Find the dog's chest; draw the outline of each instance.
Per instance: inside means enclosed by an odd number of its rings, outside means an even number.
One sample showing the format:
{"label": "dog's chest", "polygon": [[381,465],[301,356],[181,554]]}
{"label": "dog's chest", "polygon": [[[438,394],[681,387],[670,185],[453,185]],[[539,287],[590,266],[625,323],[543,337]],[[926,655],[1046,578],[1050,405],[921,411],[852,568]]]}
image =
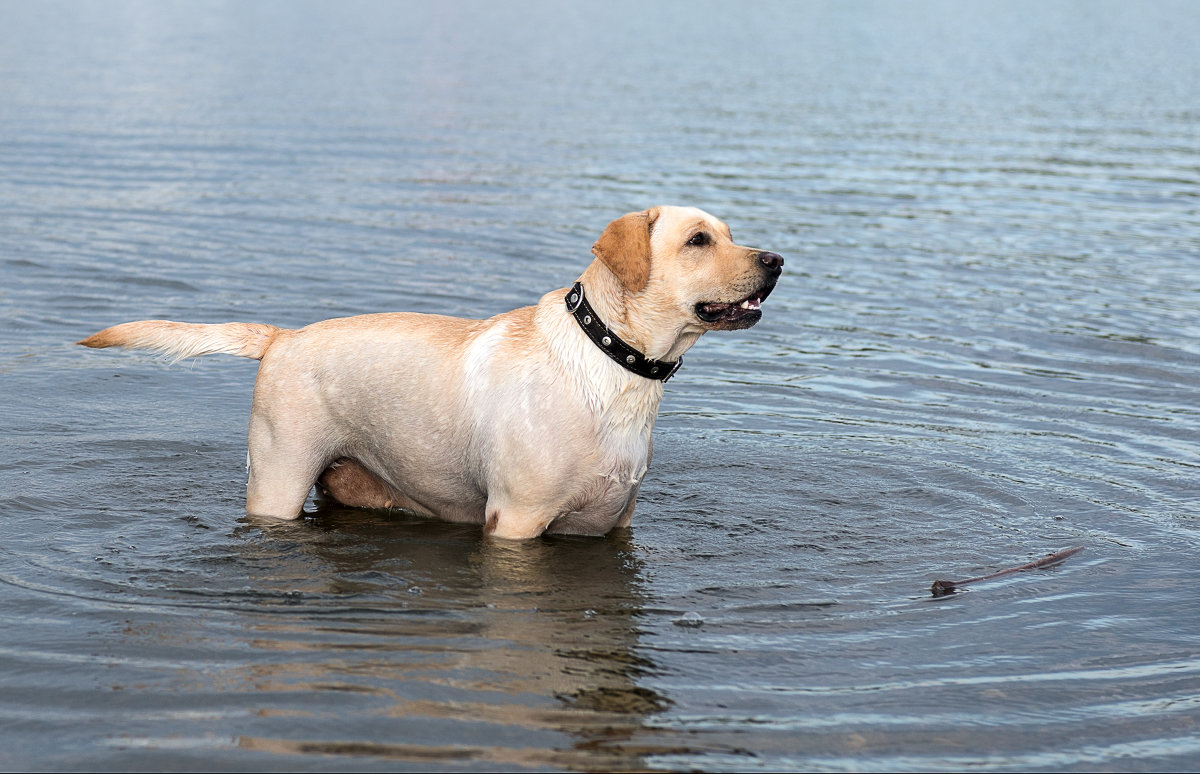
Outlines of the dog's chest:
{"label": "dog's chest", "polygon": [[609,449],[608,463],[601,474],[614,492],[627,491],[639,485],[648,468],[650,449],[650,433],[648,428],[643,435],[622,439],[620,443],[613,444]]}
{"label": "dog's chest", "polygon": [[662,392],[643,389],[628,389],[609,402],[602,413],[596,429],[596,437],[605,467],[610,468],[602,474],[618,485],[635,486],[640,483],[649,461],[651,446],[651,437]]}
{"label": "dog's chest", "polygon": [[651,434],[654,416],[642,420],[609,427],[599,435],[599,448],[595,459],[598,464],[582,484],[570,511],[557,520],[552,531],[591,534],[602,534],[611,530],[628,510],[648,469],[651,453]]}

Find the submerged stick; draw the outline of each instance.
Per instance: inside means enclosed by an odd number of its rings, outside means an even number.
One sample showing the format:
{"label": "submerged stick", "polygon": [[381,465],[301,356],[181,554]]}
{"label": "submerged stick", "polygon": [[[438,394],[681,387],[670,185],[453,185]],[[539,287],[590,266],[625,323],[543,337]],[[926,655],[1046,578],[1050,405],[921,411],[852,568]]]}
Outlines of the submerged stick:
{"label": "submerged stick", "polygon": [[931,588],[932,595],[936,597],[951,594],[960,587],[971,583],[988,580],[1018,572],[1048,567],[1058,563],[1082,551],[1084,547],[1080,546],[1048,554],[1040,559],[1018,566],[1008,568],[986,575],[957,581],[935,580]]}

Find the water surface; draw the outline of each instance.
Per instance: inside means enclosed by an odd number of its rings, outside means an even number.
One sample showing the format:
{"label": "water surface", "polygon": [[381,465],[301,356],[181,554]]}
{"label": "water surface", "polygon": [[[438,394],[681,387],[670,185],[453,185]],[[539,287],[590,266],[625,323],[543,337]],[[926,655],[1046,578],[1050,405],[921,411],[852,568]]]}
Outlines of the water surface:
{"label": "water surface", "polygon": [[[0,12],[0,380],[7,398],[1,437],[0,766],[16,769],[693,770],[1195,770],[1200,764],[1199,484],[1200,381],[1200,8],[1191,3],[884,3],[636,4],[9,3]],[[509,546],[482,540],[479,530],[388,513],[317,508],[297,524],[262,523],[243,516],[245,433],[255,363],[216,357],[171,367],[143,354],[82,351],[71,342],[123,319],[255,320],[289,327],[343,315],[399,309],[483,317],[531,302],[577,278],[602,227],[621,213],[661,203],[696,204],[727,220],[737,241],[784,253],[787,271],[755,329],[704,337],[668,388],[633,530],[606,538],[546,538]],[[933,579],[976,576],[1075,544],[1086,551],[1056,568],[1004,577],[937,601],[927,591]]]}

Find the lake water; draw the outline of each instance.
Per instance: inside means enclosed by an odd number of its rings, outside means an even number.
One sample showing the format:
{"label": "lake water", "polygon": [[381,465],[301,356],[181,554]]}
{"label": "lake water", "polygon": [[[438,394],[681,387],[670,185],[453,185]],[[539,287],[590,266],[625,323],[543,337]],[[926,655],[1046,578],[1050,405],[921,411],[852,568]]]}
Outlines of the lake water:
{"label": "lake water", "polygon": [[[0,385],[5,395],[0,454],[0,768],[53,770],[1192,770],[1200,768],[1200,11],[1198,3],[192,3],[115,2],[0,5]],[[737,241],[785,254],[786,271],[757,328],[704,337],[666,390],[652,465],[628,534],[496,544],[471,527],[431,523],[400,513],[318,509],[296,524],[250,522],[243,513],[245,435],[255,363],[217,357],[171,366],[145,354],[85,351],[71,342],[120,320],[258,321],[293,327],[330,317],[398,309],[482,317],[529,303],[577,278],[602,227],[621,213],[663,203],[699,205],[728,221]],[[934,600],[931,581],[981,575],[1075,545],[1086,550],[1057,567],[1010,575]]]}

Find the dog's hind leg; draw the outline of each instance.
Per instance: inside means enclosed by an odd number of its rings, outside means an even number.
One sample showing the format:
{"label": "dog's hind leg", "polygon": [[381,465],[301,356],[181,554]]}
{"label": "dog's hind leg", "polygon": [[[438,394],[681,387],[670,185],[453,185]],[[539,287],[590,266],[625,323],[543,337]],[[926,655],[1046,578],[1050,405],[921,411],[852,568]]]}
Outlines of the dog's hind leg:
{"label": "dog's hind leg", "polygon": [[312,443],[314,435],[268,427],[266,421],[252,415],[250,426],[249,453],[249,475],[247,487],[246,510],[251,515],[294,520],[302,514],[304,504],[318,476],[330,461]]}
{"label": "dog's hind leg", "polygon": [[311,471],[287,464],[282,460],[265,460],[252,454],[247,489],[246,510],[249,515],[286,519],[295,519],[302,515],[303,507],[312,488],[318,471]]}

